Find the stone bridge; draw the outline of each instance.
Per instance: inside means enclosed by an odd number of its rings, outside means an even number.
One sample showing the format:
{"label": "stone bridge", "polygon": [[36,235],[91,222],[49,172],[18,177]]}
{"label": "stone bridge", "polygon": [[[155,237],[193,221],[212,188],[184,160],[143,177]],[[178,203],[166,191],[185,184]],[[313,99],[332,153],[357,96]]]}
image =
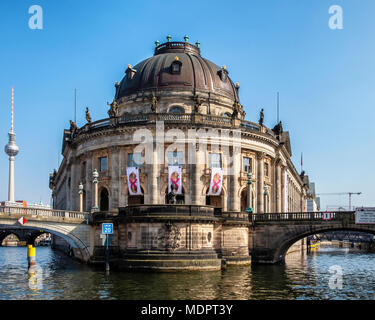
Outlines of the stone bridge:
{"label": "stone bridge", "polygon": [[[327,213],[319,212],[289,213],[272,213],[266,214],[228,213],[216,212],[211,218],[218,224],[224,218],[228,232],[237,228],[237,224],[241,224],[241,231],[249,241],[246,240],[246,250],[250,253],[252,263],[264,263],[271,264],[283,262],[286,254],[291,245],[301,239],[311,235],[327,232],[344,230],[351,231],[363,232],[375,235],[375,224],[358,224],[355,220],[355,212],[332,212],[327,218]],[[115,231],[112,249],[121,249],[121,238],[124,234],[129,236],[129,229],[127,233],[122,230],[124,222],[118,221],[119,216],[114,216],[103,213],[92,214],[69,211],[33,208],[27,208],[16,206],[0,206],[0,243],[9,234],[16,234],[20,240],[32,244],[37,236],[43,233],[49,233],[62,239],[68,244],[75,258],[81,261],[94,263],[101,254],[97,253],[104,248],[100,238],[100,222],[115,222]],[[179,205],[171,207],[174,219],[183,218],[184,214],[178,211]],[[171,220],[171,214],[164,209],[162,210],[164,219]],[[147,216],[142,223],[151,222],[156,218]],[[27,219],[26,224],[22,225],[17,221],[22,217]],[[137,219],[129,208],[132,213],[125,216],[129,219]],[[190,217],[192,212],[188,213],[189,220],[198,218]],[[113,256],[114,261],[119,257]],[[234,231],[234,238],[238,238]],[[206,218],[203,214],[200,219]],[[141,239],[142,233],[137,237]]]}
{"label": "stone bridge", "polygon": [[325,232],[345,230],[350,231],[364,232],[375,235],[375,224],[357,224],[355,221],[355,212],[333,212],[327,217],[326,213],[322,212],[294,213],[251,214],[252,225],[250,235],[251,238],[250,251],[253,263],[264,263],[271,264],[284,262],[285,255],[292,244],[299,240],[311,235]]}
{"label": "stone bridge", "polygon": [[[25,241],[29,244],[33,243],[36,237],[43,233],[50,233],[65,240],[72,250],[74,257],[84,262],[88,262],[93,252],[93,234],[91,225],[89,223],[89,215],[84,213],[69,211],[21,207],[17,206],[0,206],[0,244],[7,235],[14,233],[21,241]],[[17,221],[23,216],[27,221],[23,226]]]}

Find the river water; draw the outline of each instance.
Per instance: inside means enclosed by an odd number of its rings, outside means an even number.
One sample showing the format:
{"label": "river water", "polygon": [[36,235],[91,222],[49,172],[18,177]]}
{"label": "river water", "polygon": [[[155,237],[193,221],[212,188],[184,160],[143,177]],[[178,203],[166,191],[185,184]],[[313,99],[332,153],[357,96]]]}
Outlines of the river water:
{"label": "river water", "polygon": [[199,300],[246,299],[358,299],[375,300],[375,254],[340,248],[324,247],[313,253],[302,255],[294,254],[287,258],[285,265],[254,265],[250,267],[229,267],[225,270],[205,272],[150,273],[130,272],[112,272],[108,274],[81,264],[47,247],[37,247],[37,275],[28,275],[25,247],[0,247],[0,300],[21,299],[31,300],[36,299],[138,299],[164,300],[177,299]]}

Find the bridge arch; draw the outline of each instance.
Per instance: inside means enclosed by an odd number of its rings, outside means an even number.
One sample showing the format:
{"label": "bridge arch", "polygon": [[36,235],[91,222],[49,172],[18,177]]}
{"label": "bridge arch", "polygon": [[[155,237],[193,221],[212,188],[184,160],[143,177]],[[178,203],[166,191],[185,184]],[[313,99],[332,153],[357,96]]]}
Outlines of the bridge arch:
{"label": "bridge arch", "polygon": [[0,246],[2,246],[3,241],[10,235],[15,235],[18,239],[20,241],[22,240],[20,234],[16,232],[14,231],[16,230],[2,230],[2,233],[0,230]]}
{"label": "bridge arch", "polygon": [[316,234],[334,231],[339,231],[346,230],[344,231],[362,232],[369,233],[375,235],[375,231],[365,231],[359,228],[346,228],[340,227],[342,228],[325,228],[313,231],[311,231],[305,232],[289,239],[284,239],[277,251],[275,253],[275,258],[278,257],[281,259],[281,262],[284,262],[285,256],[290,247],[295,243],[300,240],[309,236],[315,235]]}
{"label": "bridge arch", "polygon": [[[0,221],[0,230],[6,232],[1,232],[0,234],[13,234],[20,235],[19,238],[24,238],[28,244],[33,244],[37,236],[38,236],[44,233],[49,233],[59,237],[66,241],[72,250],[73,252],[73,256],[81,261],[88,262],[90,258],[90,252],[89,247],[86,241],[70,230],[62,225],[55,224],[51,224],[35,222],[33,224],[30,220],[30,225],[25,226],[17,225],[12,220],[11,224],[8,224],[4,221]],[[26,238],[21,235],[29,230],[29,234]]]}
{"label": "bridge arch", "polygon": [[316,234],[334,231],[338,231],[342,230],[347,231],[362,232],[375,235],[375,225],[354,224],[354,219],[350,221],[339,220],[335,221],[321,221],[315,220],[314,222],[310,221],[284,221],[280,220],[273,222],[266,222],[257,224],[253,227],[252,234],[252,243],[250,249],[253,263],[264,263],[266,264],[285,263],[285,256],[289,248],[298,241],[306,237]]}

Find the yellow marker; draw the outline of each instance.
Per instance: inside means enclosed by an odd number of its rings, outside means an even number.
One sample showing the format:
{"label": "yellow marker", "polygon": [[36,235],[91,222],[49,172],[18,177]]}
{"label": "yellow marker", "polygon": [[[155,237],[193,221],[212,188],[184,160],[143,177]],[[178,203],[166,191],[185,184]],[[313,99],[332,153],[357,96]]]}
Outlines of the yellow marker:
{"label": "yellow marker", "polygon": [[36,252],[36,248],[31,245],[28,245],[28,266],[29,268],[33,266],[35,266],[36,263],[35,258]]}

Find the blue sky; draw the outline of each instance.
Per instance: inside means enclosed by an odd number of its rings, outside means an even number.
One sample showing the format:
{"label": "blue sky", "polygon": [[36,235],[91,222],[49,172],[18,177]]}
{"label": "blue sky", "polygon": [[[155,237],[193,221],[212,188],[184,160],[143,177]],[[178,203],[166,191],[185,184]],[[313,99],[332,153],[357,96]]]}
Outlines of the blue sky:
{"label": "blue sky", "polygon": [[[120,81],[128,64],[134,65],[153,54],[154,40],[164,42],[167,33],[180,42],[187,33],[192,43],[200,41],[202,55],[219,65],[226,65],[232,80],[240,83],[240,97],[247,113],[246,119],[256,122],[261,108],[265,108],[265,124],[272,128],[276,123],[276,92],[280,91],[280,117],[286,130],[290,131],[294,164],[299,171],[302,151],[304,168],[311,180],[315,182],[318,193],[360,191],[362,195],[353,197],[353,205],[375,206],[374,170],[375,104],[374,76],[375,72],[375,46],[373,35],[375,28],[375,0],[284,0],[234,1],[122,1],[105,1],[1,0],[0,5],[0,71],[0,136],[5,146],[10,125],[11,86],[15,85],[15,120],[16,140],[21,150],[16,159],[16,198],[34,202],[49,203],[48,175],[57,165],[60,157],[63,130],[74,116],[74,88],[77,88],[78,101],[77,123],[80,127],[85,121],[85,107],[89,106],[93,121],[107,117],[107,102],[114,98],[114,81]],[[43,30],[32,30],[28,28],[29,7],[36,4],[43,8]],[[328,27],[330,5],[341,5],[344,15],[343,30],[333,30]],[[4,152],[0,158],[0,199],[7,199],[8,158]],[[348,196],[324,196],[322,200],[322,208],[331,205],[347,205]]]}

